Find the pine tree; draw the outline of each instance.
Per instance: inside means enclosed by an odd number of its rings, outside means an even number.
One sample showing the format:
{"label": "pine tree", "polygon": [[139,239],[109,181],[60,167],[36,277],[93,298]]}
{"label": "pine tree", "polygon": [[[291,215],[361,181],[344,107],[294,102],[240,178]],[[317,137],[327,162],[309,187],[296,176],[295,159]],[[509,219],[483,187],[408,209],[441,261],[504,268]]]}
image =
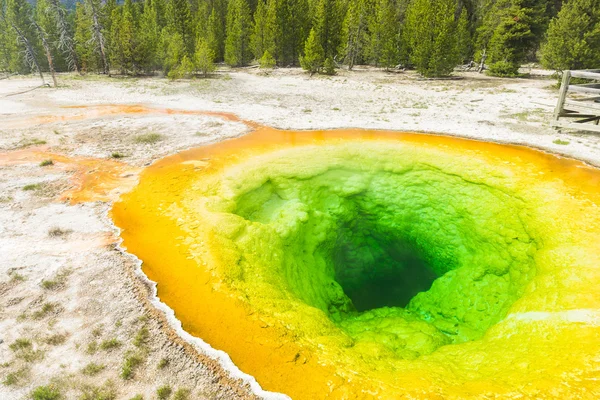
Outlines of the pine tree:
{"label": "pine tree", "polygon": [[33,12],[31,6],[24,0],[8,0],[6,7],[6,18],[7,24],[12,33],[12,37],[15,41],[9,50],[13,55],[9,69],[13,71],[24,72],[27,70],[38,72],[43,83],[42,69],[38,57],[41,52],[39,46],[39,42],[34,27],[32,26],[33,18]]}
{"label": "pine tree", "polygon": [[391,0],[376,0],[375,7],[369,22],[370,36],[368,51],[369,58],[373,64],[387,68],[392,67],[398,64],[399,58],[398,36],[400,33],[398,20],[394,2]]}
{"label": "pine tree", "polygon": [[139,55],[139,67],[145,71],[149,72],[159,67],[157,52],[160,38],[160,29],[158,21],[159,21],[156,6],[156,0],[145,0],[143,11],[140,18],[138,34],[138,46],[137,50]]}
{"label": "pine tree", "polygon": [[457,25],[457,50],[459,61],[463,63],[471,60],[472,45],[472,41],[471,36],[469,29],[469,23],[467,9],[463,8],[460,15]]}
{"label": "pine tree", "polygon": [[572,69],[582,69],[597,68],[600,64],[600,0],[570,0],[563,6],[556,19],[551,21],[547,32],[547,41],[542,47],[542,62],[545,67],[561,71]]}
{"label": "pine tree", "polygon": [[8,22],[7,15],[7,0],[0,0],[0,71],[11,71],[12,59],[16,54],[11,43],[16,43],[15,34]]}
{"label": "pine tree", "polygon": [[80,67],[83,72],[89,72],[98,68],[99,63],[95,51],[90,45],[92,41],[92,20],[88,13],[84,3],[76,3],[75,18],[75,30],[74,39],[75,49]]}
{"label": "pine tree", "polygon": [[109,52],[106,44],[105,33],[101,11],[101,0],[85,0],[85,4],[87,9],[87,14],[91,20],[90,26],[91,34],[91,43],[93,43],[95,50],[100,57],[103,73],[108,75],[110,73],[109,60],[108,62]]}
{"label": "pine tree", "polygon": [[207,37],[208,45],[215,55],[215,61],[221,61],[224,59],[225,47],[225,29],[224,20],[218,7],[219,3],[216,3],[213,7],[207,23]]}
{"label": "pine tree", "polygon": [[315,15],[314,26],[316,37],[324,52],[325,58],[335,58],[341,41],[342,10],[337,0],[319,0]]}
{"label": "pine tree", "polygon": [[53,19],[56,24],[57,38],[56,46],[62,54],[66,64],[69,69],[79,73],[78,61],[75,48],[73,28],[70,22],[70,14],[60,2],[59,0],[49,0],[48,12],[53,15]]}
{"label": "pine tree", "polygon": [[166,25],[170,32],[178,34],[183,40],[186,51],[186,55],[191,56],[193,53],[196,35],[195,34],[193,25],[192,16],[189,5],[188,0],[170,0],[167,5],[167,25]]}
{"label": "pine tree", "polygon": [[276,65],[276,61],[269,51],[267,50],[266,49],[262,57],[260,58],[259,63],[261,69],[273,69]]}
{"label": "pine tree", "polygon": [[251,23],[249,6],[246,0],[231,0],[229,4],[227,18],[227,29],[225,51],[225,59],[226,63],[232,66],[241,66],[245,65],[251,60],[252,56],[250,45],[250,31]]}
{"label": "pine tree", "polygon": [[427,77],[436,77],[449,75],[460,60],[457,49],[457,22],[455,18],[457,11],[457,4],[455,0],[414,0],[409,6],[407,11],[404,37],[409,47],[411,60],[418,72]]}
{"label": "pine tree", "polygon": [[358,0],[350,2],[349,7],[342,25],[342,35],[340,53],[343,57],[343,61],[348,67],[351,70],[357,61],[361,61],[365,58],[363,53],[367,45],[369,29],[368,25],[369,19],[369,4],[368,0]]}
{"label": "pine tree", "polygon": [[281,65],[297,65],[300,55],[303,51],[305,43],[311,28],[309,13],[309,5],[307,0],[270,0],[269,5],[269,20],[273,22],[272,32],[274,32],[275,42],[275,50],[273,55]]}
{"label": "pine tree", "polygon": [[250,39],[252,51],[256,58],[261,58],[265,52],[273,53],[275,49],[275,39],[273,29],[275,23],[274,18],[274,14],[267,11],[269,11],[266,0],[259,0],[257,6],[254,16],[254,22]]}
{"label": "pine tree", "polygon": [[550,4],[545,0],[499,0],[491,8],[478,31],[478,43],[481,48],[487,48],[487,51],[490,73],[503,76],[517,76],[519,66],[529,54],[533,54],[538,47],[548,23],[549,10]]}
{"label": "pine tree", "polygon": [[194,57],[194,62],[196,69],[202,73],[206,77],[215,70],[214,61],[214,52],[211,50],[207,41],[201,38],[200,38],[196,45],[196,49]]}
{"label": "pine tree", "polygon": [[312,29],[306,42],[304,52],[304,56],[300,57],[300,62],[303,69],[309,71],[311,75],[320,71],[323,66],[325,58],[325,54],[320,42],[317,36],[315,29]]}

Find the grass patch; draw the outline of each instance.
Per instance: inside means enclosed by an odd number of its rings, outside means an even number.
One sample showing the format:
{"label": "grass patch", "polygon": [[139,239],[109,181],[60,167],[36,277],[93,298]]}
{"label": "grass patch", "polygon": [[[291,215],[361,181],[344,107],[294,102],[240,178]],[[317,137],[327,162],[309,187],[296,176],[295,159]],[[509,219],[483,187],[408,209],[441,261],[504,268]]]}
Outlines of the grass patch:
{"label": "grass patch", "polygon": [[134,339],[133,343],[136,347],[140,348],[146,345],[148,341],[149,337],[149,331],[146,326],[143,326],[138,332],[135,338]]}
{"label": "grass patch", "polygon": [[112,381],[108,380],[101,386],[84,385],[81,390],[81,396],[78,398],[81,400],[113,400],[117,398],[117,394],[115,386]]}
{"label": "grass patch", "polygon": [[[62,288],[65,286],[67,279],[71,272],[71,270],[67,269],[60,269],[57,273],[53,278],[48,280],[44,279],[40,284],[43,289],[50,290],[57,290]],[[66,234],[61,230],[61,234],[55,233],[50,233],[55,229],[61,229],[57,228],[54,228],[49,231],[49,236],[53,237],[62,235]]]}
{"label": "grass patch", "polygon": [[157,365],[158,370],[159,369],[162,369],[166,368],[169,364],[170,362],[168,358],[162,358]]}
{"label": "grass patch", "polygon": [[114,338],[107,340],[103,341],[100,345],[100,349],[105,350],[105,351],[114,349],[119,347],[122,345],[120,341],[115,338]]}
{"label": "grass patch", "polygon": [[121,378],[125,380],[129,380],[133,378],[136,369],[140,366],[143,361],[143,358],[141,354],[128,352],[125,357],[121,372]]}
{"label": "grass patch", "polygon": [[9,272],[9,275],[11,282],[22,282],[26,280],[26,278],[22,275],[16,272],[12,271],[13,272]]}
{"label": "grass patch", "polygon": [[53,160],[49,159],[45,160],[43,160],[39,165],[42,167],[50,166],[54,164]]}
{"label": "grass patch", "polygon": [[105,369],[107,367],[103,364],[98,364],[91,362],[85,366],[82,370],[83,375],[92,376],[96,375]]}
{"label": "grass patch", "polygon": [[114,153],[111,153],[110,157],[114,159],[120,159],[126,157],[124,154],[116,152],[112,152]]}
{"label": "grass patch", "polygon": [[7,374],[2,382],[3,385],[8,386],[15,386],[20,385],[24,383],[26,379],[28,374],[28,370],[24,368],[22,368],[18,370]]}
{"label": "grass patch", "polygon": [[564,141],[560,139],[557,139],[553,141],[554,144],[561,145],[568,145],[571,143],[568,141]]}
{"label": "grass patch", "polygon": [[159,400],[164,400],[168,399],[171,395],[172,393],[172,389],[169,385],[165,385],[160,387],[157,389],[157,396]]}
{"label": "grass patch", "polygon": [[173,396],[173,400],[189,400],[191,397],[191,390],[187,388],[180,388],[175,392]]}
{"label": "grass patch", "polygon": [[52,314],[57,312],[59,308],[57,303],[45,302],[40,308],[40,309],[32,313],[32,318],[36,320],[39,320],[44,318],[51,314]]}
{"label": "grass patch", "polygon": [[66,334],[54,334],[45,339],[45,343],[56,346],[65,343],[67,336]]}
{"label": "grass patch", "polygon": [[138,394],[128,400],[142,400],[144,399],[143,395],[139,394]]}
{"label": "grass patch", "polygon": [[48,236],[52,238],[64,237],[73,232],[71,229],[63,229],[59,227],[52,227],[48,232]]}
{"label": "grass patch", "polygon": [[93,341],[87,344],[86,353],[89,354],[94,354],[97,352],[98,348],[98,343],[95,341]]}
{"label": "grass patch", "polygon": [[53,133],[57,135],[60,135],[61,133],[61,132],[57,130],[53,130]]}
{"label": "grass patch", "polygon": [[27,184],[29,185],[25,185],[23,188],[24,191],[31,191],[38,190],[42,189],[42,184]]}
{"label": "grass patch", "polygon": [[142,134],[135,137],[134,139],[135,143],[142,144],[153,144],[158,142],[164,139],[163,135],[156,133],[152,132],[150,133]]}
{"label": "grass patch", "polygon": [[60,390],[56,386],[52,385],[46,386],[39,386],[33,390],[30,397],[34,400],[57,400],[62,399],[62,395]]}
{"label": "grass patch", "polygon": [[33,345],[32,344],[31,340],[23,338],[18,338],[20,339],[16,339],[13,343],[9,345],[9,348],[14,352],[20,351],[28,349],[31,349]]}
{"label": "grass patch", "polygon": [[34,138],[32,139],[25,139],[18,143],[17,148],[24,148],[37,145],[43,145],[47,143],[45,140],[37,139],[38,138]]}

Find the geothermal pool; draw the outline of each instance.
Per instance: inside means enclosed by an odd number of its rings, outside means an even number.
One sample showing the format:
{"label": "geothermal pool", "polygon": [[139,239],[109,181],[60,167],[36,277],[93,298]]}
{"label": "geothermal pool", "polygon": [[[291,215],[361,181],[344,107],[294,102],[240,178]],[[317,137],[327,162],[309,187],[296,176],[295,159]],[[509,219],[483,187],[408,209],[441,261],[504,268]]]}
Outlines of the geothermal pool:
{"label": "geothermal pool", "polygon": [[159,298],[173,310],[187,332],[228,353],[241,370],[254,376],[264,389],[284,393],[295,399],[339,398],[469,398],[493,397],[590,398],[598,392],[600,239],[600,171],[582,163],[522,147],[430,135],[367,130],[283,131],[263,127],[243,137],[176,154],[153,164],[142,173],[139,185],[113,206],[112,217],[121,231],[124,247],[143,261],[142,271],[157,284]]}

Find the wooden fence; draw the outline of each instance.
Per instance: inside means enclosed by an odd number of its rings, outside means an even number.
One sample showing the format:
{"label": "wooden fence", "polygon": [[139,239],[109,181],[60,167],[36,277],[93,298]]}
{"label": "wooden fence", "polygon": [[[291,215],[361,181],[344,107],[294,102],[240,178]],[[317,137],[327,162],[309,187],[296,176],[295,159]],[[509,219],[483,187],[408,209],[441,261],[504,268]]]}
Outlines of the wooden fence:
{"label": "wooden fence", "polygon": [[[564,71],[560,91],[558,102],[555,111],[552,126],[556,128],[565,128],[600,132],[600,83],[583,83],[571,84],[571,78],[578,78],[600,82],[600,70],[575,70],[571,71]],[[570,93],[574,93],[577,95],[569,96]]]}

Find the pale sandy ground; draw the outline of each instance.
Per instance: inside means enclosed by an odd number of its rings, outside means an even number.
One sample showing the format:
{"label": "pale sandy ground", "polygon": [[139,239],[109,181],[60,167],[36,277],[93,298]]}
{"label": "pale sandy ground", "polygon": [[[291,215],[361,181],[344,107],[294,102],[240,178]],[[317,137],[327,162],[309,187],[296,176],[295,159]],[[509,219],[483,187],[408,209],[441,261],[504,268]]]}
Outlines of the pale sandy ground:
{"label": "pale sandy ground", "polygon": [[[105,108],[77,109],[64,106],[143,105],[160,110],[171,109],[231,112],[244,119],[280,128],[311,129],[354,127],[434,132],[502,142],[524,144],[600,165],[600,135],[581,132],[558,133],[548,127],[557,95],[553,79],[494,79],[473,73],[459,74],[463,80],[422,81],[414,73],[391,73],[370,69],[359,69],[332,77],[309,77],[297,69],[274,70],[268,77],[257,70],[221,71],[214,79],[173,82],[156,78],[148,79],[59,76],[60,89],[41,88],[24,94],[10,95],[40,85],[36,79],[16,77],[0,80],[0,342],[0,399],[27,399],[34,387],[50,383],[61,387],[66,398],[78,398],[96,388],[111,388],[120,400],[143,394],[146,399],[156,398],[156,388],[164,385],[192,390],[190,398],[224,399],[253,397],[249,384],[231,378],[216,361],[191,350],[147,300],[151,291],[136,274],[136,260],[117,250],[115,230],[106,215],[111,202],[90,202],[72,205],[57,200],[60,193],[72,186],[71,174],[59,165],[40,167],[38,162],[7,162],[7,154],[21,148],[36,148],[54,153],[108,159],[114,151],[126,156],[122,161],[139,168],[161,157],[188,148],[244,134],[251,129],[242,123],[228,121],[216,116],[153,113],[100,115]],[[119,377],[124,360],[131,353],[137,354],[142,361],[130,381]],[[157,143],[136,143],[136,136],[149,133],[163,135]],[[81,371],[92,362],[106,367],[91,377]],[[16,351],[9,347],[18,339],[29,339],[32,346]],[[121,345],[111,349],[102,349],[101,343],[115,338]],[[34,190],[24,191],[24,185],[41,184]],[[56,237],[50,234],[55,227],[62,230]],[[162,359],[169,360],[166,366],[159,368]],[[554,144],[557,138],[570,144]],[[140,341],[145,326],[148,336]],[[61,120],[55,116],[80,117]],[[54,115],[55,120],[39,119]]]}

